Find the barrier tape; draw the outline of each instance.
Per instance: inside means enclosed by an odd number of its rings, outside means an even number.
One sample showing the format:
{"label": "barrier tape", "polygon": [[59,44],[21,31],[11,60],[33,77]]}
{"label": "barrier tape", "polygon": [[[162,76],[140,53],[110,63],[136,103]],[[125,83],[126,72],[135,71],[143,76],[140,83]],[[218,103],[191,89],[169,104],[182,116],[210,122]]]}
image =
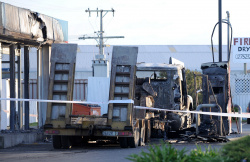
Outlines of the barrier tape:
{"label": "barrier tape", "polygon": [[87,104],[102,104],[117,103],[134,103],[134,101],[130,99],[126,100],[109,100],[109,102],[100,102],[84,101],[75,101],[59,100],[51,100],[35,99],[26,99],[10,98],[0,98],[0,100],[4,100],[17,101],[28,101],[43,102],[58,103],[72,103]]}
{"label": "barrier tape", "polygon": [[166,109],[154,108],[146,107],[138,106],[134,106],[135,108],[140,109],[144,109],[151,110],[156,111],[154,110],[165,111],[170,111],[174,112],[187,113],[200,114],[207,115],[222,116],[229,117],[227,116],[234,117],[249,118],[250,118],[250,113],[239,114],[231,113],[225,113],[209,112],[196,111],[192,111],[176,110]]}
{"label": "barrier tape", "polygon": [[[201,114],[206,115],[222,116],[227,117],[235,117],[246,118],[250,118],[250,113],[234,114],[236,113],[225,113],[211,112],[193,111],[176,110],[168,109],[154,108],[150,107],[134,106],[134,108],[139,109],[145,109],[155,111],[163,111],[185,113]],[[88,104],[101,104],[118,103],[134,103],[134,101],[130,99],[126,100],[109,100],[109,102],[100,102],[78,101],[74,101],[56,100],[51,100],[33,99],[26,99],[8,98],[0,98],[0,100],[20,101],[28,101],[43,102],[60,103],[71,103]]]}

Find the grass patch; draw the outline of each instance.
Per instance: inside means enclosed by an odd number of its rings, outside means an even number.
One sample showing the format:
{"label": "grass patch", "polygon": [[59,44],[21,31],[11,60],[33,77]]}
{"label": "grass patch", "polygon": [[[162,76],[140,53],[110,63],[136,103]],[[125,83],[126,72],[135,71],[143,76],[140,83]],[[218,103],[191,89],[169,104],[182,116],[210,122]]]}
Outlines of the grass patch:
{"label": "grass patch", "polygon": [[235,141],[232,141],[228,143],[224,146],[223,145],[222,152],[222,156],[225,156],[230,158],[229,162],[230,161],[234,162],[235,161],[240,161],[244,159],[246,159],[248,162],[250,159],[250,136],[247,136]]}
{"label": "grass patch", "polygon": [[38,126],[38,122],[33,122],[35,123],[30,123],[29,126]]}
{"label": "grass patch", "polygon": [[[230,118],[232,119],[232,122],[236,122],[235,117]],[[247,122],[247,118],[243,118],[242,121],[243,122]],[[239,118],[236,118],[238,122],[239,122]]]}
{"label": "grass patch", "polygon": [[216,149],[212,149],[210,145],[204,150],[206,151],[202,151],[201,146],[196,145],[197,147],[197,149],[191,150],[190,154],[188,155],[188,159],[185,161],[190,162],[213,162],[211,161],[216,162],[225,162],[229,160],[229,158],[227,157],[223,157],[221,156],[221,152]]}

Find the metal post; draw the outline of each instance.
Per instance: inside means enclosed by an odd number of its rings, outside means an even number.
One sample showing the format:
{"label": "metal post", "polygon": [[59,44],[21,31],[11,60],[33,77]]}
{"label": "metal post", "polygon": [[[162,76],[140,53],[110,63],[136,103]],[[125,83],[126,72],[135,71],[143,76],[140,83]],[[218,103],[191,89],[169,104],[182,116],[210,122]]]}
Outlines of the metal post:
{"label": "metal post", "polygon": [[230,15],[229,11],[225,12],[227,13],[227,20],[228,24],[227,27],[227,59],[229,63],[230,57],[230,39],[229,41],[230,37],[230,33],[229,29],[230,23]]}
{"label": "metal post", "polygon": [[247,63],[244,63],[244,73],[246,76],[247,72]]}
{"label": "metal post", "polygon": [[[29,48],[28,46],[24,46],[24,97],[25,99],[29,99]],[[25,130],[28,130],[29,128],[29,103],[27,100],[25,103]]]}
{"label": "metal post", "polygon": [[[239,133],[242,133],[242,117],[239,117]],[[239,105],[236,104],[232,106],[238,109],[238,113],[241,114],[242,114],[242,109]]]}
{"label": "metal post", "polygon": [[[18,98],[21,98],[21,87],[22,89],[21,84],[21,47],[22,46],[18,45],[18,54],[17,58],[18,60],[17,59],[18,66],[17,64],[18,68]],[[18,124],[19,122],[18,127],[19,129],[23,129],[23,111],[21,101],[18,101],[18,118],[19,116],[18,120],[19,118]]]}
{"label": "metal post", "polygon": [[221,13],[222,7],[222,0],[218,0],[218,6],[219,10],[218,8],[218,13],[219,17],[218,15],[219,22],[218,20],[219,24],[219,34],[218,32],[219,36],[219,62],[222,62],[222,11]]}
{"label": "metal post", "polygon": [[[50,47],[49,45],[46,45],[42,46],[42,51],[41,55],[42,61],[41,59],[41,64],[40,68],[42,68],[41,71],[41,80],[40,84],[41,88],[40,89],[41,99],[48,99],[49,80],[50,68],[50,54],[51,52]],[[40,116],[41,125],[38,126],[41,127],[44,125],[46,117],[47,105],[47,103],[42,103],[38,106],[42,106],[38,109],[40,109],[39,114],[40,114],[39,118]]]}
{"label": "metal post", "polygon": [[85,10],[85,11],[89,13],[89,17],[91,12],[96,12],[98,17],[99,12],[100,14],[100,31],[97,32],[97,37],[88,37],[82,36],[84,37],[79,37],[79,39],[84,39],[82,40],[89,39],[96,39],[97,43],[98,41],[99,52],[96,56],[95,54],[95,60],[93,60],[92,65],[92,75],[95,77],[109,77],[109,62],[110,61],[106,60],[104,53],[104,47],[106,46],[104,43],[103,39],[105,38],[109,39],[114,38],[125,38],[122,36],[103,36],[104,31],[103,30],[103,19],[108,12],[113,12],[113,17],[115,11],[113,8],[110,10],[98,10],[98,7],[97,10],[89,10],[91,9]]}
{"label": "metal post", "polygon": [[[97,10],[91,10],[89,9],[84,11],[89,13],[89,17],[91,12],[97,12],[97,17],[99,12],[100,12],[100,31],[97,33],[99,34],[98,37],[88,37],[82,36],[84,37],[79,37],[79,39],[84,39],[82,40],[89,39],[94,39],[99,40],[99,51],[98,58],[95,59],[100,60],[105,60],[104,55],[104,49],[105,45],[103,41],[104,38],[109,38],[107,39],[116,38],[124,38],[124,36],[103,36],[104,31],[103,30],[103,19],[108,12],[113,12],[113,17],[114,15],[115,10],[113,8],[110,10],[98,10],[98,7]],[[103,16],[103,12],[105,12],[104,14]]]}
{"label": "metal post", "polygon": [[100,55],[104,55],[104,53],[103,46],[104,48],[103,43],[103,31],[104,33],[103,29],[103,25],[102,21],[103,17],[103,10],[101,10],[100,13],[100,40],[99,53]]}
{"label": "metal post", "polygon": [[195,90],[194,88],[195,95],[195,99],[196,105],[195,104],[196,108],[198,104],[197,101],[198,96],[197,91],[196,78],[196,74],[194,72],[194,86]]}
{"label": "metal post", "polygon": [[[11,44],[9,48],[10,52],[9,58],[10,60],[10,98],[15,98],[15,45]],[[14,131],[15,130],[16,114],[16,110],[15,101],[10,101],[10,130]]]}
{"label": "metal post", "polygon": [[[0,98],[2,98],[2,94],[1,96],[2,92],[2,52],[1,41],[0,43]],[[2,109],[1,104],[1,99],[0,101],[0,131],[2,129],[1,122],[2,121],[1,118],[1,113]]]}
{"label": "metal post", "polygon": [[[42,90],[42,51],[41,51],[42,49],[40,48],[38,49],[37,50],[37,99],[42,99],[41,88]],[[40,109],[42,108],[40,107],[42,107],[40,102],[37,102],[37,106],[38,118],[38,126],[41,127],[42,125],[42,113]]]}
{"label": "metal post", "polygon": [[[242,133],[242,117],[240,117],[239,120],[240,127],[239,128],[239,132]],[[242,108],[241,107],[237,105],[238,107],[239,114],[242,114]]]}

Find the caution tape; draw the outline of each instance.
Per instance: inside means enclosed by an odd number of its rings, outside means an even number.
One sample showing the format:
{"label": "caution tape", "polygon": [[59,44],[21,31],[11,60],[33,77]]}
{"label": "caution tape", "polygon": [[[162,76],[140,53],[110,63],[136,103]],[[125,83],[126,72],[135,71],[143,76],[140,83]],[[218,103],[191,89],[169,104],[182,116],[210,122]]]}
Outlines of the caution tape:
{"label": "caution tape", "polygon": [[109,100],[109,102],[100,102],[84,101],[75,101],[59,100],[52,100],[36,99],[26,99],[10,98],[0,98],[0,100],[4,100],[17,101],[29,101],[42,102],[57,103],[72,103],[87,104],[102,104],[117,103],[134,103],[134,101],[130,99],[126,100]]}
{"label": "caution tape", "polygon": [[250,114],[248,113],[241,114],[227,113],[210,112],[194,111],[189,111],[179,110],[165,109],[157,108],[147,107],[137,106],[133,106],[137,109],[144,109],[151,110],[156,111],[154,110],[161,111],[165,111],[184,113],[191,113],[196,114],[211,115],[218,116],[233,117],[249,118],[250,118]]}
{"label": "caution tape", "polygon": [[[139,109],[144,109],[156,111],[156,110],[159,111],[178,112],[181,113],[191,113],[195,114],[212,115],[217,116],[232,117],[249,118],[250,118],[250,113],[234,114],[236,113],[227,113],[211,112],[193,111],[177,110],[169,109],[165,109],[148,107],[138,106],[134,106],[134,108]],[[52,100],[34,99],[27,99],[9,98],[0,98],[0,100],[20,101],[29,101],[42,102],[59,103],[70,103],[87,104],[101,104],[118,103],[134,103],[134,101],[130,99],[126,100],[110,100],[107,102],[100,102],[82,101],[75,101],[57,100]]]}
{"label": "caution tape", "polygon": [[109,100],[109,103],[132,103],[133,105],[134,101],[134,100],[129,99],[127,100]]}

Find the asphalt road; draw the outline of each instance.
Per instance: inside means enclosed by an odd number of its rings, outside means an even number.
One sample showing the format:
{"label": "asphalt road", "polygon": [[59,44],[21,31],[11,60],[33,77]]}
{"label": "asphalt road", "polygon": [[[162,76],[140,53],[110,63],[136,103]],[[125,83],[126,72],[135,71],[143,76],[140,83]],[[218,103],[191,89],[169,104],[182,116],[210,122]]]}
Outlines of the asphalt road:
{"label": "asphalt road", "polygon": [[[13,147],[5,149],[0,150],[0,161],[6,161],[10,162],[15,161],[20,161],[18,162],[26,161],[33,162],[31,161],[40,162],[51,161],[55,162],[74,161],[102,162],[106,162],[115,161],[123,162],[130,161],[125,158],[132,154],[139,154],[142,150],[146,151],[149,147],[149,145],[139,147],[135,148],[120,148],[119,144],[97,144],[93,143],[85,146],[79,147],[74,147],[71,149],[66,150],[62,149],[57,150],[53,149],[51,142],[37,142],[39,143],[27,144],[23,144]],[[190,143],[186,142],[176,143],[172,141],[171,145],[180,150],[184,148],[188,151],[196,148],[195,142]],[[243,123],[243,134],[234,134],[227,137],[231,140],[235,140],[243,136],[250,134],[250,125]],[[204,151],[209,145],[213,148],[219,149],[226,143],[200,143],[199,145]],[[153,139],[150,144],[160,144],[160,139]],[[234,125],[232,129],[237,130]]]}
{"label": "asphalt road", "polygon": [[[90,144],[87,146],[81,147],[77,147],[67,150],[61,149],[57,150],[53,149],[52,144],[48,143],[40,142],[41,143],[27,144],[22,144],[18,146],[10,148],[5,149],[0,151],[0,161],[6,161],[10,162],[19,161],[19,162],[26,161],[32,162],[33,161],[40,162],[51,161],[55,162],[74,161],[102,162],[118,161],[121,162],[130,161],[125,158],[132,154],[139,154],[143,150],[147,150],[149,146],[148,145],[135,148],[125,148],[127,149],[120,148],[119,144],[112,144],[104,145]],[[172,144],[175,148],[180,149],[186,148],[188,151],[197,147],[194,143],[188,143],[186,144]],[[219,149],[224,144],[220,143],[210,145],[214,148]],[[210,144],[200,144],[203,149]],[[156,141],[150,142],[155,144],[159,144],[159,140],[154,140]]]}

